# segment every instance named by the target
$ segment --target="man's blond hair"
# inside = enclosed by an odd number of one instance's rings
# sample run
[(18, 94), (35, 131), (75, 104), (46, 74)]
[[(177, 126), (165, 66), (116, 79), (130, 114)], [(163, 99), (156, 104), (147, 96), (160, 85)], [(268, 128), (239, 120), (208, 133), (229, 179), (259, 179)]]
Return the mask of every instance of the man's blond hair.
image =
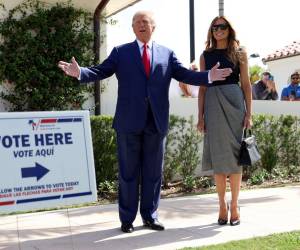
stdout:
[(149, 18), (151, 22), (151, 24), (154, 28), (156, 25), (154, 15), (154, 13), (150, 11), (146, 11), (144, 10), (142, 11), (137, 11), (134, 15), (132, 19), (132, 25), (134, 22), (136, 17), (141, 16), (145, 16), (149, 17)]

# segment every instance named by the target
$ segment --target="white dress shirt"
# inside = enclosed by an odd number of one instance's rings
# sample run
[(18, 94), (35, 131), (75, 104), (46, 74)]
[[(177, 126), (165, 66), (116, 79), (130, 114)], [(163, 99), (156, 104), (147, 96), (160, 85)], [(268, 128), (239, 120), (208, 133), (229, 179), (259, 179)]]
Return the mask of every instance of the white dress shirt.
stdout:
[[(153, 43), (151, 39), (147, 44), (147, 49), (150, 61), (150, 68), (152, 64), (152, 49), (153, 45), (152, 47)], [(140, 51), (141, 57), (142, 57), (144, 49), (144, 43), (137, 39), (135, 40), (137, 41)]]

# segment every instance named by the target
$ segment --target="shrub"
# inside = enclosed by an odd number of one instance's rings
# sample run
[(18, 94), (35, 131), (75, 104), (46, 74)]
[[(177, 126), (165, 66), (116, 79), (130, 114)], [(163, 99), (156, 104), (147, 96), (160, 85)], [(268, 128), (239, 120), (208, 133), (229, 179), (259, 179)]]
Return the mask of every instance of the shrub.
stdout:
[(91, 64), (93, 60), (93, 55), (91, 43), (93, 40), (93, 34), (90, 27), (92, 19), (91, 14), (81, 9), (75, 9), (69, 2), (65, 3), (60, 3), (50, 6), (37, 0), (27, 0), (8, 12), (7, 17), (0, 22), (0, 83), (4, 82), (5, 91), (1, 92), (1, 97), (10, 103), (13, 111), (38, 111), (53, 110), (80, 109), (83, 103), (86, 99), (85, 94), (89, 92), (90, 88), (86, 86), (79, 86), (78, 81), (70, 77), (66, 77), (57, 66), (58, 60), (70, 60), (72, 56), (76, 56), (77, 61), (81, 64)]
[(178, 145), (177, 149), (177, 154), (179, 158), (180, 165), (179, 166), (179, 173), (183, 179), (183, 183), (190, 184), (186, 186), (185, 186), (188, 190), (193, 182), (194, 184), (193, 180), (195, 177), (195, 170), (200, 164), (201, 156), (202, 152), (200, 150), (200, 144), (203, 138), (199, 132), (198, 132), (194, 122), (192, 115), (189, 120), (183, 119), (185, 118), (180, 119)]
[(190, 192), (196, 188), (197, 186), (197, 182), (196, 178), (192, 175), (187, 175), (183, 180), (183, 186), (185, 191)]
[(254, 185), (259, 185), (263, 183), (268, 177), (268, 174), (266, 170), (264, 169), (260, 169), (262, 170), (258, 170), (254, 172), (248, 181), (249, 184)]
[(280, 145), (280, 139), (278, 136), (278, 132), (280, 125), (278, 119), (273, 116), (259, 115), (254, 116), (254, 124), (253, 128), (254, 134), (257, 139), (258, 145), (261, 155), (261, 159), (258, 165), (259, 165), (270, 173), (275, 166), (278, 162), (279, 157), (278, 153)]
[[(273, 179), (281, 181), (290, 180), (299, 181), (300, 165), (297, 156), (292, 156), (291, 153), (297, 152), (299, 144), (295, 144), (299, 139), (299, 129), (297, 125), (299, 122), (299, 118), (286, 116), (278, 117), (259, 115), (254, 117), (253, 135), (256, 135), (259, 148), (262, 155), (262, 161), (258, 162), (255, 166), (244, 169), (244, 178), (249, 184), (256, 185), (261, 184), (267, 180)], [(188, 120), (171, 114), (169, 132), (166, 139), (166, 143), (163, 174), (165, 187), (173, 180), (176, 175), (181, 175), (183, 186), (187, 192), (197, 187), (210, 187), (212, 180), (208, 177), (195, 178), (195, 168), (199, 166), (201, 157), (200, 144), (202, 140), (202, 136), (197, 132), (192, 117)], [(115, 132), (111, 127), (113, 118), (109, 116), (92, 116), (91, 121), (92, 133), (97, 184), (101, 196), (105, 196), (116, 191), (118, 177), (118, 169), (116, 136)], [(290, 163), (287, 159), (293, 159), (297, 164)]]
[(180, 162), (178, 153), (177, 149), (179, 141), (178, 125), (180, 120), (178, 116), (172, 115), (170, 116), (169, 129), (168, 134), (166, 138), (165, 151), (164, 157), (163, 176), (163, 185), (164, 187), (168, 187), (168, 185), (173, 179), (175, 175), (179, 168)]
[(197, 166), (199, 166), (202, 152), (200, 150), (200, 144), (202, 140), (202, 136), (197, 130), (193, 120), (192, 115), (188, 120), (182, 117), (172, 115), (170, 116), (169, 131), (166, 139), (166, 143), (164, 159), (164, 172), (163, 170), (164, 182), (163, 180), (164, 187), (167, 187), (169, 182), (171, 182), (176, 174), (179, 173), (183, 180), (183, 184), (186, 190), (190, 190), (197, 186), (194, 173)]
[(282, 115), (278, 117), (267, 115), (254, 115), (254, 121), (253, 132), (257, 138), (258, 145), (262, 158), (253, 168), (247, 168), (246, 173), (249, 178), (256, 178), (257, 170), (266, 169), (269, 175), (268, 177), (272, 179), (277, 179), (281, 181), (294, 177), (296, 173), (300, 172), (300, 148), (298, 147), (300, 140), (299, 118), (288, 115)]
[(116, 181), (102, 181), (104, 182), (100, 182), (98, 186), (98, 195), (102, 198), (112, 200), (117, 198), (117, 193), (118, 185)]
[(117, 150), (116, 141), (116, 136), (115, 132), (112, 128), (112, 117), (108, 116), (92, 116), (91, 119), (92, 136), (95, 167), (97, 187), (102, 182), (106, 181), (111, 182), (117, 180), (118, 172)]
[(299, 131), (297, 127), (299, 120), (299, 118), (291, 116), (292, 115), (288, 115), (286, 116), (280, 116), (279, 120), (280, 126), (278, 136), (280, 139), (280, 157), (279, 162), (284, 166), (288, 167), (292, 165), (299, 165), (300, 161), (299, 162), (300, 156), (300, 150), (298, 146), (300, 142), (300, 129)]

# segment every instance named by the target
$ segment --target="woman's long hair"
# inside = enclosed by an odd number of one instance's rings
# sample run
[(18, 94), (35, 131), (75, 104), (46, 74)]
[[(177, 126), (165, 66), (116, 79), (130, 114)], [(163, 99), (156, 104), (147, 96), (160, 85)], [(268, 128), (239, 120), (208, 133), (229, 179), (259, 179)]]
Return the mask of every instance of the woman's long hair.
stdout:
[(214, 24), (218, 19), (222, 19), (226, 22), (228, 26), (229, 32), (227, 39), (228, 39), (227, 48), (227, 55), (229, 60), (235, 65), (239, 64), (237, 63), (242, 63), (240, 53), (242, 49), (240, 48), (240, 44), (236, 37), (236, 33), (231, 24), (227, 18), (223, 16), (218, 16), (213, 19), (211, 23), (208, 31), (206, 45), (206, 49), (207, 51), (211, 51), (217, 48), (217, 42), (213, 35), (212, 28)]

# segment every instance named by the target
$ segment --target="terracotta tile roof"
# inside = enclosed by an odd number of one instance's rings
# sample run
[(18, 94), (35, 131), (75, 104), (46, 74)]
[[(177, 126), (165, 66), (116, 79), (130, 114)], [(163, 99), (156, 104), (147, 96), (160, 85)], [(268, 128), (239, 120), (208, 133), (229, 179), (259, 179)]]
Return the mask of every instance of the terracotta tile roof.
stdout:
[(292, 44), (288, 45), (281, 49), (277, 50), (274, 52), (268, 55), (261, 60), (264, 62), (266, 62), (280, 59), (293, 56), (300, 55), (300, 41), (294, 41)]

